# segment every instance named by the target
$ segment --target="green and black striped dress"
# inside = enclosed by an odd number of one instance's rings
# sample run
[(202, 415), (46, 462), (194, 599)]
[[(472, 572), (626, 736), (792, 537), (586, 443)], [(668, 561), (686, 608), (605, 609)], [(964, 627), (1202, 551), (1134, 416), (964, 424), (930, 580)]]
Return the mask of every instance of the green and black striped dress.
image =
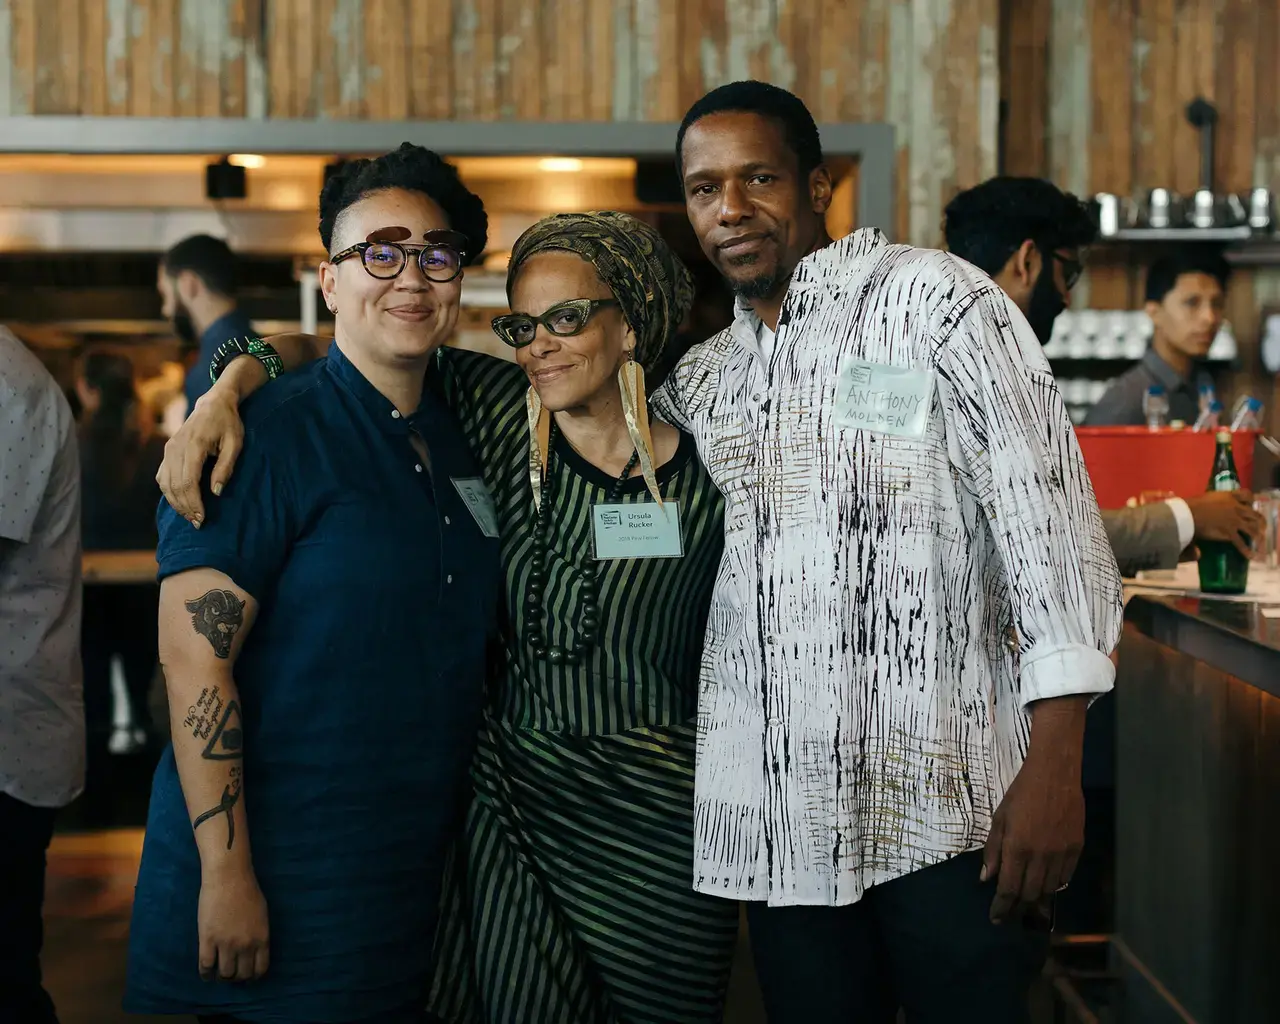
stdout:
[[(693, 440), (683, 435), (676, 456), (657, 471), (664, 502), (679, 502), (685, 555), (680, 559), (619, 560), (599, 563), (600, 641), (578, 666), (552, 665), (535, 657), (528, 642), (524, 598), (538, 520), (528, 475), (527, 377), (511, 363), (464, 351), (446, 350), (439, 359), (443, 385), (481, 463), (499, 518), (506, 585), (502, 630), (505, 663), (495, 670), (473, 772), (475, 790), (463, 838), (446, 887), (430, 1010), (452, 1024), (659, 1024), (719, 1021), (738, 923), (736, 904), (692, 891), (693, 806), (697, 687), (706, 618), (722, 548), (722, 500), (697, 457)], [(591, 506), (605, 500), (617, 481), (580, 458), (562, 437), (552, 451), (554, 500), (543, 617), (547, 644), (570, 648), (579, 614), (578, 563), (592, 549)], [(624, 484), (620, 502), (653, 501), (639, 475)]]

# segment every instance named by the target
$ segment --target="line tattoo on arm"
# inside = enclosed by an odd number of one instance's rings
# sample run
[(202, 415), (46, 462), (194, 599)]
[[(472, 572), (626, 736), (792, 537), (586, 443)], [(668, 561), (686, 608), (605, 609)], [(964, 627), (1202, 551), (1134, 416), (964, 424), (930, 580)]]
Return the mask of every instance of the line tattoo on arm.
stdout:
[(235, 635), (242, 627), (245, 602), (238, 599), (234, 592), (215, 588), (197, 599), (184, 602), (187, 611), (191, 613), (194, 630), (209, 641), (217, 658), (228, 659)]
[(191, 730), (193, 737), (207, 742), (201, 757), (208, 760), (240, 760), (243, 755), (243, 725), (238, 701), (223, 701), (220, 687), (204, 688), (196, 703), (189, 707), (184, 723)]
[(217, 805), (197, 816), (192, 825), (193, 831), (206, 822), (221, 815), (226, 815), (228, 834), (226, 849), (231, 850), (235, 839), (234, 808), (241, 795), (241, 766), (232, 766), (230, 782), (225, 786), (221, 799)]

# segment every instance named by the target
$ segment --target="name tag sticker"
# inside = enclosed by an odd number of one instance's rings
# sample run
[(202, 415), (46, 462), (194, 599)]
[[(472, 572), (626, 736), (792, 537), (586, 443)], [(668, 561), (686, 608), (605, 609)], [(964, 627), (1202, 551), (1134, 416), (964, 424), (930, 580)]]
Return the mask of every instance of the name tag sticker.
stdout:
[(452, 482), (483, 535), (488, 538), (497, 538), (499, 534), (495, 507), (489, 491), (481, 478), (453, 478)]
[(925, 436), (934, 383), (932, 372), (849, 359), (842, 368), (837, 386), (834, 417), (839, 426), (919, 440)]
[(683, 558), (683, 545), (678, 502), (667, 502), (662, 507), (654, 502), (628, 504), (597, 504), (593, 506), (593, 527), (595, 556), (597, 560), (647, 558)]

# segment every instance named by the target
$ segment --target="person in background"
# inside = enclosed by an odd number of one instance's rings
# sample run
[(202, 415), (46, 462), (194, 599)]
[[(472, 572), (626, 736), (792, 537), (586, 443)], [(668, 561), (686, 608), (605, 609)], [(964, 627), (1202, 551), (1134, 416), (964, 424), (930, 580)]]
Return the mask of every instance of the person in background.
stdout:
[[(1095, 240), (1097, 229), (1087, 204), (1040, 178), (996, 177), (956, 195), (945, 210), (945, 237), (948, 250), (991, 276), (1022, 312), (1043, 345), (1050, 339), (1055, 319), (1065, 309), (1082, 268), (1081, 251)], [(1116, 560), (1127, 577), (1141, 570), (1174, 568), (1196, 540), (1221, 540), (1235, 543), (1247, 555), (1249, 539), (1258, 537), (1263, 522), (1252, 506), (1252, 494), (1244, 491), (1214, 492), (1131, 508), (1102, 511), (1102, 517)], [(1170, 281), (1167, 269), (1152, 268), (1153, 279)], [(1152, 319), (1165, 315), (1159, 306)]]
[(1230, 267), (1220, 253), (1200, 246), (1187, 246), (1154, 262), (1148, 270), (1145, 291), (1145, 309), (1153, 324), (1152, 344), (1140, 362), (1116, 379), (1086, 417), (1085, 426), (1144, 425), (1143, 397), (1152, 385), (1164, 387), (1169, 403), (1169, 419), (1193, 424), (1198, 417), (1200, 388), (1213, 385), (1213, 379), (1203, 362), (1222, 324)]
[[(82, 489), (82, 538), (85, 551), (155, 551), (157, 540), (155, 513), (159, 492), (155, 477), (163, 458), (163, 439), (155, 434), (136, 392), (134, 366), (125, 355), (99, 349), (83, 355), (75, 386), (83, 411), (79, 433)], [(158, 588), (154, 582), (87, 584), (84, 590), (82, 653), (88, 751), (86, 810), (91, 817), (108, 816), (111, 790), (109, 745), (113, 731), (111, 661), (119, 655), (129, 697), (132, 727), (131, 747), (144, 746), (151, 737), (152, 725), (148, 699), (157, 663)]]
[(703, 250), (738, 297), (733, 325), (688, 353), (653, 399), (656, 414), (689, 431), (726, 503), (726, 547), (709, 619), (699, 721), (693, 874), (695, 890), (746, 902), (754, 960), (771, 1024), (894, 1020), (899, 1006), (913, 1024), (1021, 1024), (1047, 952), (1052, 898), (1071, 878), (1084, 834), (1079, 762), (1086, 708), (1093, 696), (1111, 689), (1122, 614), (1121, 584), (1069, 420), (1035, 336), (990, 279), (953, 255), (891, 243), (875, 228), (832, 242), (824, 227), (833, 187), (812, 115), (794, 95), (762, 82), (736, 82), (709, 93), (686, 113), (676, 145), (687, 211)]
[(483, 701), (486, 652), (499, 591), (499, 549), (491, 528), (492, 504), (461, 431), (424, 372), (457, 323), (464, 263), (484, 248), (488, 224), (481, 202), (438, 155), (408, 144), (377, 159), (352, 161), (327, 181), (320, 198), (321, 287), (337, 319), (327, 358), (263, 388), (245, 407), (245, 441), (236, 473), (196, 530), (164, 504), (159, 511), (160, 649), (169, 693), (173, 739), (156, 772), (132, 916), (125, 1009), (133, 1013), (194, 1014), (213, 1022), (410, 1024), (421, 1020), (446, 849), (457, 831)]
[(237, 305), (238, 262), (225, 241), (203, 234), (189, 237), (175, 244), (163, 257), (158, 268), (157, 287), (162, 303), (162, 315), (169, 320), (191, 361), (187, 370), (184, 389), (188, 416), (197, 401), (210, 387), (209, 366), (219, 347), (229, 340), (254, 336), (254, 326)]
[(0, 327), (0, 1021), (28, 1024), (57, 1024), (56, 1012), (41, 979), (42, 913), (46, 860), (56, 812), (80, 794), (84, 780), (84, 715), (80, 665), (81, 573), (80, 480), (74, 421), (66, 395), (42, 363), (8, 330)]
[[(958, 194), (945, 210), (945, 234), (948, 250), (989, 274), (1022, 311), (1043, 345), (1051, 337), (1054, 319), (1066, 308), (1081, 266), (1081, 250), (1094, 241), (1097, 229), (1087, 204), (1043, 179), (999, 176)], [(1174, 568), (1196, 540), (1228, 540), (1249, 555), (1248, 542), (1260, 538), (1264, 522), (1252, 506), (1252, 496), (1244, 491), (1213, 492), (1131, 508), (1101, 511), (1113, 552), (1126, 576), (1144, 569)], [(1059, 902), (1058, 926), (1068, 932), (1103, 932), (1111, 930), (1110, 887), (1114, 846), (1115, 708), (1113, 695), (1105, 694), (1090, 708), (1082, 760), (1082, 778), (1086, 807), (1086, 842), (1072, 888)]]

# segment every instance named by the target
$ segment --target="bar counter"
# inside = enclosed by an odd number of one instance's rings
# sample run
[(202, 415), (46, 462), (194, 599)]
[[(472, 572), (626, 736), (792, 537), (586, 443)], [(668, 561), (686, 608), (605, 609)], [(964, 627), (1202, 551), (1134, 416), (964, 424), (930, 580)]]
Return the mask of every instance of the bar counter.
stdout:
[(154, 551), (85, 551), (82, 557), (82, 576), (84, 584), (129, 584), (155, 582), (158, 567)]
[(1175, 594), (1136, 593), (1128, 602), (1116, 687), (1117, 825), (1116, 932), (1112, 940), (1113, 967), (1121, 979), (1122, 1021), (1146, 1024), (1217, 1024), (1280, 1021), (1280, 618), (1267, 617), (1260, 603), (1206, 599)]

